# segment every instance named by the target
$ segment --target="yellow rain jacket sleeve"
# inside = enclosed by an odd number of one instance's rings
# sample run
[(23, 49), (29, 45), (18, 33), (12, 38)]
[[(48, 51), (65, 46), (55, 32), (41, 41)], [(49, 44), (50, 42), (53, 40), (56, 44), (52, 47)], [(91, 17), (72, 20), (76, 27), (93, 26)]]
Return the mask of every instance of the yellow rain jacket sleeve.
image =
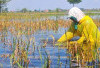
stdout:
[(66, 33), (62, 35), (60, 39), (59, 38), (58, 42), (64, 42), (68, 41), (74, 37), (74, 33), (72, 32), (74, 32), (73, 23)]
[(66, 41), (71, 39), (72, 37), (73, 39), (73, 33), (71, 32), (66, 32), (66, 33), (62, 35), (62, 37), (57, 41), (60, 42), (66, 42)]
[(76, 41), (78, 42), (76, 43), (83, 43), (84, 41), (87, 42), (91, 42), (89, 43), (94, 44), (94, 43), (98, 38), (100, 41), (99, 37), (100, 39), (100, 33), (98, 29), (91, 18), (88, 16), (84, 16), (79, 22), (78, 26), (77, 24), (78, 28), (77, 30), (74, 29), (73, 24), (71, 26), (68, 31), (69, 32), (67, 32), (57, 41), (59, 42), (63, 42), (68, 41), (74, 37), (75, 36), (80, 36), (80, 39)]

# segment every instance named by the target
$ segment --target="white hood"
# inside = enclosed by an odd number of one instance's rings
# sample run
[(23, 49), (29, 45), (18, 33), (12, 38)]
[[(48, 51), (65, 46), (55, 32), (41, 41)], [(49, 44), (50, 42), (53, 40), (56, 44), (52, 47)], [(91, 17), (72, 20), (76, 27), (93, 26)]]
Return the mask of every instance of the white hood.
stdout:
[(79, 21), (86, 15), (79, 9), (80, 8), (74, 7), (70, 9), (68, 15), (69, 17), (73, 16), (73, 17), (77, 18), (78, 22)]

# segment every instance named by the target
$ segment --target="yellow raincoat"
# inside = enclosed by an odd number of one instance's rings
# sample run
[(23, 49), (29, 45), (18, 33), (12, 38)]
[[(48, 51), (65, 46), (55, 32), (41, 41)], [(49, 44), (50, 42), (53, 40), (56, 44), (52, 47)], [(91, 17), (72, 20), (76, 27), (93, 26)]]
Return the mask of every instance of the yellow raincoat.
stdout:
[(78, 42), (76, 43), (80, 43), (78, 44), (85, 42), (83, 41), (87, 42), (91, 42), (89, 43), (94, 44), (95, 42), (99, 42), (100, 38), (100, 33), (98, 29), (91, 18), (88, 16), (84, 16), (79, 22), (78, 26), (77, 24), (78, 28), (76, 31), (74, 28), (74, 23), (72, 23), (71, 27), (69, 29), (58, 41), (59, 42), (64, 42), (69, 41), (75, 36), (80, 36), (80, 39), (76, 41)]

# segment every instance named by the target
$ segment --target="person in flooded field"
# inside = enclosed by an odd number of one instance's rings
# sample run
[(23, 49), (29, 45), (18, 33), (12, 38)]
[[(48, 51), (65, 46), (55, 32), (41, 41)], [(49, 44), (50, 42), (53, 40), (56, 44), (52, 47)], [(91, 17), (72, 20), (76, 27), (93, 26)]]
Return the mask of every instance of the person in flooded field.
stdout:
[[(80, 56), (81, 54), (83, 59), (87, 61), (87, 60), (91, 62), (91, 61), (96, 59), (97, 58), (93, 55), (97, 54), (95, 52), (96, 49), (100, 47), (100, 34), (99, 30), (91, 18), (83, 13), (79, 8), (75, 7), (74, 7), (70, 9), (68, 15), (68, 16), (73, 22), (66, 33), (61, 36), (57, 41), (57, 42), (61, 42), (61, 43), (65, 42), (69, 42), (71, 44), (77, 44), (75, 43), (80, 44), (81, 47)], [(79, 39), (75, 41), (71, 41), (72, 38), (76, 36), (77, 36), (81, 37)], [(84, 56), (86, 57), (83, 57)]]
[(70, 41), (73, 37), (78, 36), (81, 38), (79, 40), (70, 42), (70, 44), (78, 42), (76, 43), (80, 43), (78, 44), (85, 42), (83, 41), (87, 42), (91, 42), (89, 43), (94, 44), (95, 42), (99, 42), (100, 38), (100, 33), (97, 27), (94, 23), (92, 19), (88, 16), (85, 15), (79, 8), (75, 7), (73, 7), (73, 8), (69, 10), (68, 16), (73, 22), (68, 30), (65, 34), (60, 37), (62, 38), (59, 38), (57, 42), (63, 42)]

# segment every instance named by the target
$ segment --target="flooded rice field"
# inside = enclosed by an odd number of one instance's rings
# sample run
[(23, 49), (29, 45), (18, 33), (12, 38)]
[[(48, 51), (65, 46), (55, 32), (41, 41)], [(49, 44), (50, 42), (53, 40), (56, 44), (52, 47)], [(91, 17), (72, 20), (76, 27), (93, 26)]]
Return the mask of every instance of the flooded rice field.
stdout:
[[(63, 46), (63, 44), (58, 44), (62, 46), (59, 46), (55, 45), (57, 40), (67, 31), (71, 23), (69, 22), (71, 21), (67, 21), (67, 16), (53, 16), (49, 17), (45, 16), (46, 17), (42, 17), (39, 15), (27, 15), (23, 16), (20, 14), (18, 14), (20, 15), (15, 17), (16, 14), (8, 14), (4, 15), (1, 15), (0, 22), (1, 26), (0, 24), (0, 68), (70, 68), (81, 67), (81, 63), (76, 63), (73, 61), (72, 60), (72, 54), (71, 52), (73, 48), (70, 49), (70, 50), (66, 47)], [(93, 65), (93, 62), (86, 62), (86, 66), (84, 63), (84, 67), (92, 67), (96, 68), (99, 67), (99, 57), (97, 57), (96, 61)], [(100, 20), (98, 16), (93, 16), (92, 15), (93, 19), (97, 19), (96, 23), (99, 27), (98, 23)], [(76, 39), (78, 38), (77, 36)], [(66, 44), (67, 46), (67, 43)]]

